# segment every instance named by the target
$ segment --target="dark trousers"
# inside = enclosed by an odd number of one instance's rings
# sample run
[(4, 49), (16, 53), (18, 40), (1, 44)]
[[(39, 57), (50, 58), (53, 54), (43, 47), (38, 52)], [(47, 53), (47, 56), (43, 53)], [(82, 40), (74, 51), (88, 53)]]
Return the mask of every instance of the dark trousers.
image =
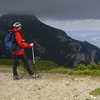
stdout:
[(30, 76), (31, 75), (33, 74), (33, 73), (31, 69), (30, 68), (29, 62), (28, 61), (25, 55), (23, 54), (21, 55), (14, 55), (14, 59), (13, 57), (14, 61), (13, 66), (13, 74), (14, 76), (18, 75), (17, 70), (17, 68), (19, 60), (20, 59), (23, 61), (24, 65), (24, 66), (28, 72)]

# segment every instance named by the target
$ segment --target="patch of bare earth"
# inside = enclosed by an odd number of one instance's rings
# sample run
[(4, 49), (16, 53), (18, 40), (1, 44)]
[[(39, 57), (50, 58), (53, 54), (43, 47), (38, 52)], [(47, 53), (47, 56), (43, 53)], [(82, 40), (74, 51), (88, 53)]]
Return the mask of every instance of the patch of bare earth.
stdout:
[[(22, 79), (18, 80), (13, 80), (12, 75), (12, 69), (0, 69), (0, 100), (100, 100), (100, 96), (95, 96), (89, 95), (89, 92), (99, 87), (100, 89), (100, 76), (96, 77), (88, 76), (74, 76), (63, 74), (52, 74), (42, 73), (39, 78), (35, 79), (30, 78), (28, 74), (23, 74), (23, 75)], [(21, 73), (18, 75), (22, 75)]]

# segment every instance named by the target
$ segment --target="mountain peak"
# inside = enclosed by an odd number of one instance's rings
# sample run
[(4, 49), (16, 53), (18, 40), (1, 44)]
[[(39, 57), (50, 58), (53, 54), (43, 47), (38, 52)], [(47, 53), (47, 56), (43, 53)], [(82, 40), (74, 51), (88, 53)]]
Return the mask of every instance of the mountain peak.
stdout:
[(2, 15), (0, 18), (0, 20), (5, 21), (3, 22), (14, 21), (21, 21), (28, 20), (26, 21), (33, 20), (37, 19), (37, 17), (31, 14), (4, 14), (6, 15)]

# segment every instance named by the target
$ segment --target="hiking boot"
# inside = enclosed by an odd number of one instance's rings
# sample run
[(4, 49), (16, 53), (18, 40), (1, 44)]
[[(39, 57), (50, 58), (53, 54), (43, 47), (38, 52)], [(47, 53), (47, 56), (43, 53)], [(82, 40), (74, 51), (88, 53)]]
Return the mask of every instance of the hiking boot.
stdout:
[(19, 76), (13, 76), (13, 80), (19, 80), (20, 79)]
[(29, 76), (33, 77), (31, 78), (38, 78), (39, 76), (39, 75), (35, 73)]

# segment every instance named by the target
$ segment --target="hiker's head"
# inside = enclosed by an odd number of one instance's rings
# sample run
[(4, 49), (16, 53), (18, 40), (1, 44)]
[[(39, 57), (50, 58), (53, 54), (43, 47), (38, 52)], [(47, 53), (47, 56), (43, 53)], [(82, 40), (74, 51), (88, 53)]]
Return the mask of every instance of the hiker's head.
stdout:
[(13, 24), (14, 25), (12, 26), (17, 28), (17, 30), (21, 30), (22, 25), (20, 24), (22, 23), (16, 22)]

